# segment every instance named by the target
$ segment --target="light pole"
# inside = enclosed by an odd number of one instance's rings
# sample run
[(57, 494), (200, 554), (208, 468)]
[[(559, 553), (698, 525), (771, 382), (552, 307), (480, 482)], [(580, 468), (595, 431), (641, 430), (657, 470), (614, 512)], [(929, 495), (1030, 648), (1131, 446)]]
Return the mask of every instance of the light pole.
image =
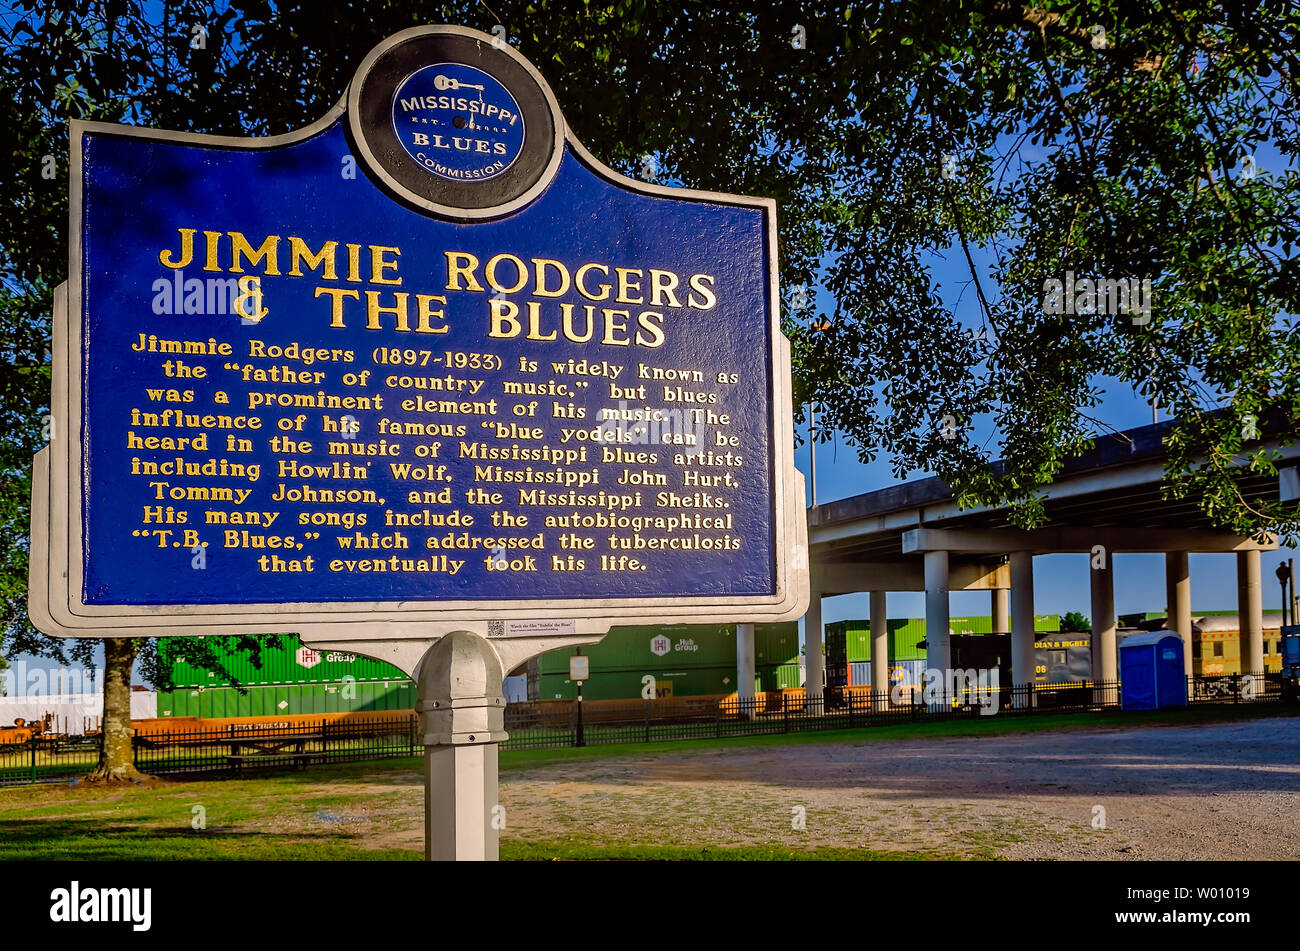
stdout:
[(583, 655), (580, 647), (575, 649), (575, 653), (570, 659), (570, 679), (576, 683), (577, 693), (577, 714), (575, 746), (580, 747), (585, 747), (585, 741), (583, 717), (583, 703), (582, 688), (584, 680), (590, 676), (590, 659)]
[[(1290, 578), (1290, 568), (1288, 564), (1283, 563), (1278, 566), (1275, 573), (1279, 581), (1281, 588), (1282, 610), (1282, 625), (1288, 625), (1288, 582)], [(1290, 623), (1294, 623), (1293, 615)]]
[(816, 404), (811, 402), (809, 416), (810, 471), (811, 505), (817, 508), (817, 478), (816, 455)]

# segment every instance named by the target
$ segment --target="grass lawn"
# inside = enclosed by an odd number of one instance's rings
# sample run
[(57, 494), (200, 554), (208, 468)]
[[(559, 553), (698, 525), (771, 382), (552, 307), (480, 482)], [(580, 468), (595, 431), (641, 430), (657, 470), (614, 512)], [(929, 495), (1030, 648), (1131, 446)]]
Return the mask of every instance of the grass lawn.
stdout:
[[(396, 819), (408, 824), (420, 822), (419, 759), (403, 758), (366, 763), (352, 763), (236, 779), (177, 779), (123, 788), (60, 784), (0, 788), (0, 859), (173, 860), (419, 860), (418, 849), (386, 847), (373, 832)], [(1153, 714), (1077, 714), (902, 724), (842, 731), (600, 746), (575, 749), (504, 752), (499, 759), (503, 776), (549, 765), (632, 756), (643, 759), (662, 753), (729, 748), (876, 742), (925, 738), (986, 736), (1043, 731), (1223, 723), (1293, 710), (1226, 706)], [(502, 859), (602, 858), (619, 859), (901, 859), (952, 857), (936, 851), (881, 852), (859, 849), (714, 848), (647, 845), (606, 845), (577, 841), (525, 841), (506, 832), (501, 839)], [(197, 807), (201, 807), (206, 828), (192, 829)]]
[(977, 717), (959, 720), (910, 722), (850, 729), (669, 741), (608, 744), (576, 748), (506, 751), (500, 754), (500, 769), (516, 768), (628, 755), (683, 750), (827, 743), (864, 742), (932, 737), (972, 737), (1080, 729), (1117, 728), (1228, 722), (1279, 716), (1300, 715), (1300, 709), (1286, 706), (1202, 705), (1174, 711), (1040, 714), (1020, 717)]
[[(375, 848), (355, 825), (384, 798), (394, 793), (370, 791), (383, 783), (410, 786), (410, 800), (418, 796), (420, 760), (414, 757), (367, 764), (348, 764), (239, 780), (188, 780), (112, 789), (65, 784), (0, 789), (0, 860), (151, 860), (384, 860), (417, 861), (423, 857), (417, 849)], [(736, 849), (635, 846), (600, 847), (563, 842), (516, 841), (507, 835), (501, 839), (501, 858), (525, 860), (594, 859), (726, 860), (939, 858), (944, 856), (845, 849), (816, 853), (766, 848)], [(195, 805), (204, 808), (206, 829), (192, 829)]]

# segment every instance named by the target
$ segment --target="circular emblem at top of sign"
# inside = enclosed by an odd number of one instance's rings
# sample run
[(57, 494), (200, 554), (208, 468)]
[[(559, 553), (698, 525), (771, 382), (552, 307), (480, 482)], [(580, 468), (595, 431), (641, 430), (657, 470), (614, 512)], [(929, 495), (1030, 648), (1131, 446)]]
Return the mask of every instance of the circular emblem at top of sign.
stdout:
[(373, 173), (401, 198), (426, 211), (458, 219), (479, 219), (503, 216), (529, 203), (550, 185), (562, 155), (565, 126), (552, 92), (535, 68), (517, 52), (492, 36), (461, 27), (417, 27), (397, 34), (377, 46), (360, 64), (347, 93), (350, 132), (356, 149)]
[(476, 67), (458, 63), (443, 63), (420, 68), (400, 84), (393, 98), (392, 112), (393, 132), (409, 156), (432, 175), (452, 182), (487, 181), (500, 177), (515, 163), (524, 148), (526, 126), (517, 103), (507, 88), (490, 75)]

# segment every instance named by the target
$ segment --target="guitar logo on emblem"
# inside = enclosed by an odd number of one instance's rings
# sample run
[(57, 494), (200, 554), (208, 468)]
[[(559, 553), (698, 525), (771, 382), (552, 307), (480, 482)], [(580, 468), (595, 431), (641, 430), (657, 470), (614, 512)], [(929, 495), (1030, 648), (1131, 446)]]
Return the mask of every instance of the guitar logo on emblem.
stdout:
[(523, 150), (526, 131), (519, 104), (503, 84), (484, 71), (462, 63), (444, 62), (422, 67), (398, 84), (392, 103), (392, 131), (408, 155), (424, 170), (444, 180), (458, 182), (488, 181), (501, 175), (516, 162)]

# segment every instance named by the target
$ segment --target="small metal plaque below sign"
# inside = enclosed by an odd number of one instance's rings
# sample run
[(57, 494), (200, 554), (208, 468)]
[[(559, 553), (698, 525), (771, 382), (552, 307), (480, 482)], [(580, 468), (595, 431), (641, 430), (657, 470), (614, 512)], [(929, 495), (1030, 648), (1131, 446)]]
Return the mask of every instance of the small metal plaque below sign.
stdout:
[(589, 679), (590, 669), (589, 656), (585, 655), (576, 655), (569, 658), (569, 680), (576, 682), (580, 682)]
[(576, 633), (576, 622), (572, 619), (563, 620), (562, 619), (548, 620), (511, 621), (505, 622), (505, 633), (512, 637), (527, 636), (548, 636), (571, 635)]

